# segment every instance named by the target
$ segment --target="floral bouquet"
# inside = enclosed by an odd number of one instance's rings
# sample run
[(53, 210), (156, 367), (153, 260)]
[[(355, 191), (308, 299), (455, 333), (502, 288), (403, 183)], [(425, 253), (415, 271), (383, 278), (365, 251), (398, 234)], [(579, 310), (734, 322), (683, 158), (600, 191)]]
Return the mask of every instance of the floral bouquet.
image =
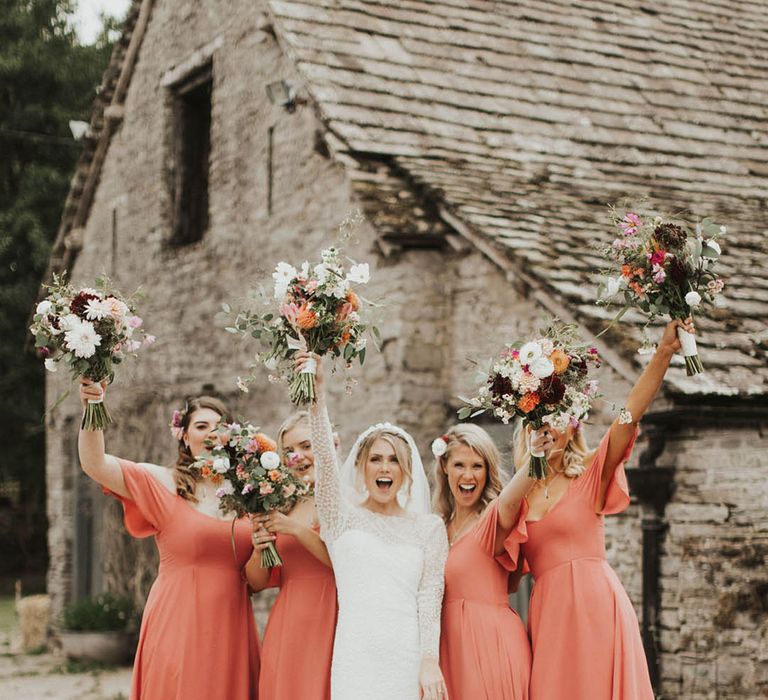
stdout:
[[(219, 506), (223, 512), (235, 512), (239, 518), (247, 514), (268, 512), (274, 510), (287, 511), (310, 493), (309, 485), (295, 477), (292, 472), (281, 464), (276, 443), (248, 422), (222, 424), (216, 429), (217, 441), (209, 440), (206, 449), (190, 467), (219, 485), (216, 494), (220, 501)], [(269, 544), (261, 553), (261, 566), (265, 568), (282, 565), (282, 560), (273, 544)]]
[[(724, 286), (724, 282), (711, 269), (721, 253), (719, 238), (726, 233), (726, 227), (717, 225), (707, 218), (697, 224), (693, 233), (685, 224), (674, 223), (663, 217), (652, 217), (629, 212), (622, 217), (614, 208), (613, 220), (619, 231), (618, 237), (601, 251), (611, 265), (598, 289), (598, 303), (623, 305), (614, 321), (618, 321), (630, 307), (638, 309), (648, 317), (646, 325), (658, 317), (668, 315), (675, 320), (690, 317), (702, 303), (713, 303)], [(677, 333), (682, 346), (688, 376), (703, 372), (703, 367), (698, 355), (695, 337), (679, 327)]]
[[(458, 411), (460, 421), (488, 412), (506, 424), (515, 416), (522, 418), (523, 426), (530, 425), (535, 432), (546, 424), (563, 431), (569, 424), (575, 427), (588, 416), (592, 402), (597, 396), (597, 381), (587, 379), (590, 365), (597, 367), (602, 363), (597, 350), (582, 343), (575, 325), (553, 322), (540, 336), (527, 342), (510, 344), (492, 363), (489, 371), (480, 375), (481, 385), (476, 396), (468, 399), (461, 398), (467, 404)], [(540, 480), (546, 476), (548, 465), (545, 453), (531, 453), (529, 475)]]
[[(227, 328), (229, 332), (246, 334), (260, 340), (265, 349), (256, 355), (257, 362), (251, 367), (252, 372), (263, 362), (270, 371), (275, 371), (289, 382), (291, 400), (298, 405), (312, 404), (315, 399), (314, 376), (317, 364), (309, 362), (303, 371), (297, 374), (293, 369), (293, 356), (299, 350), (342, 358), (349, 366), (356, 358), (362, 365), (366, 352), (366, 333), (369, 327), (376, 341), (380, 338), (378, 329), (363, 321), (361, 317), (362, 307), (367, 304), (354, 289), (369, 282), (369, 267), (368, 263), (352, 264), (346, 271), (339, 249), (332, 247), (322, 251), (320, 263), (313, 265), (305, 261), (298, 270), (286, 262), (279, 262), (274, 273), (274, 299), (278, 301), (278, 309), (262, 295), (263, 309), (257, 311), (243, 310), (238, 313), (233, 327)], [(242, 390), (247, 391), (247, 381), (239, 378), (238, 384)], [(224, 312), (230, 312), (229, 306), (225, 305)]]
[[(134, 300), (123, 296), (111, 288), (108, 278), (97, 278), (96, 289), (88, 288), (77, 289), (66, 283), (64, 277), (54, 275), (52, 285), (45, 285), (49, 295), (37, 305), (30, 331), (35, 339), (35, 346), (45, 361), (45, 368), (51, 372), (57, 371), (57, 363), (64, 361), (74, 377), (83, 376), (95, 382), (112, 381), (114, 377), (114, 366), (156, 340), (154, 336), (146, 334), (142, 327), (143, 321), (136, 313)], [(113, 421), (102, 401), (89, 400), (80, 426), (86, 430), (102, 430)]]

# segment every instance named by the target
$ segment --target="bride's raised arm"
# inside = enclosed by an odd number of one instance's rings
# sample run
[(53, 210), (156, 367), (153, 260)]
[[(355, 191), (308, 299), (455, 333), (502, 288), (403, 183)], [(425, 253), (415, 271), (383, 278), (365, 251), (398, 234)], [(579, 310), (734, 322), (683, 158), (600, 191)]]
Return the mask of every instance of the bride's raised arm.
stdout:
[[(447, 697), (442, 675), (438, 666), (440, 637), (440, 626), (444, 587), (444, 572), (448, 551), (448, 541), (444, 524), (438, 516), (429, 516), (430, 527), (425, 548), (423, 571), (417, 596), (421, 656), (420, 683), (423, 691), (429, 689), (435, 693), (434, 697)], [(425, 692), (425, 698), (430, 696)], [(437, 690), (445, 694), (440, 695)]]
[[(309, 408), (311, 439), (315, 460), (316, 475), (315, 480), (315, 502), (323, 540), (328, 542), (337, 538), (343, 531), (347, 508), (340, 480), (332, 429), (325, 400), (325, 392), (323, 372), (320, 357), (315, 357), (317, 364), (317, 372), (315, 380), (316, 392), (316, 402)], [(296, 354), (296, 370), (301, 371), (305, 365), (313, 356), (308, 353), (302, 352)]]

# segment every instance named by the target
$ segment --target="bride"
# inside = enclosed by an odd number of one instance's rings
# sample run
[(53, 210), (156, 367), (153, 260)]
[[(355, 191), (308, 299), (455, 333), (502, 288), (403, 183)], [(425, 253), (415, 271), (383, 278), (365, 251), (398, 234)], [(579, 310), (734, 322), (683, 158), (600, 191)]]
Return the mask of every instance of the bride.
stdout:
[(309, 360), (317, 360), (316, 390), (317, 401), (310, 410), (313, 449), (316, 456), (316, 504), (323, 538), (328, 547), (337, 583), (339, 610), (331, 672), (331, 695), (333, 700), (444, 700), (447, 693), (438, 662), (444, 568), (448, 547), (443, 520), (430, 513), (429, 487), (418, 451), (409, 433), (389, 423), (374, 425), (359, 435), (339, 475), (331, 428), (326, 406), (322, 370), (318, 357), (300, 352), (297, 356), (297, 371), (301, 371)]

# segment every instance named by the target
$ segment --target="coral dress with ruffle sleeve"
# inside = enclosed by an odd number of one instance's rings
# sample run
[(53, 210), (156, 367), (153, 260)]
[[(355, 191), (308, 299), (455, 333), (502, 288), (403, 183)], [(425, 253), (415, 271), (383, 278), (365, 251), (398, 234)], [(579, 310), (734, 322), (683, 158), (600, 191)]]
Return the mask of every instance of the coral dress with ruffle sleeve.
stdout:
[(244, 519), (235, 523), (235, 553), (232, 544), (232, 523), (205, 515), (157, 481), (148, 470), (132, 462), (120, 459), (120, 464), (130, 499), (117, 496), (123, 505), (125, 525), (131, 535), (141, 538), (154, 535), (160, 557), (158, 575), (152, 585), (143, 614), (132, 680), (130, 700), (255, 700), (258, 695), (259, 654), (258, 639), (247, 585), (241, 572), (252, 551), (250, 523)]
[(595, 512), (602, 470), (608, 449), (609, 435), (605, 435), (587, 471), (571, 481), (565, 494), (544, 517), (536, 521), (525, 521), (528, 509), (525, 501), (520, 516), (520, 527), (513, 530), (505, 543), (509, 552), (516, 553), (521, 548), (535, 579), (529, 610), (529, 627), (533, 656), (530, 692), (530, 700), (653, 700), (653, 693), (635, 611), (619, 579), (606, 560), (604, 524), (604, 515), (618, 513), (626, 509), (630, 501), (624, 465), (630, 454), (635, 439), (629, 445), (607, 488), (604, 508)]
[(445, 567), (445, 590), (442, 614), (440, 663), (450, 698), (460, 700), (528, 700), (531, 664), (531, 651), (524, 625), (517, 613), (509, 606), (508, 591), (509, 573), (517, 568), (517, 554), (513, 557), (506, 552), (498, 557), (494, 556), (497, 530), (498, 502), (493, 502), (475, 527), (451, 547)]

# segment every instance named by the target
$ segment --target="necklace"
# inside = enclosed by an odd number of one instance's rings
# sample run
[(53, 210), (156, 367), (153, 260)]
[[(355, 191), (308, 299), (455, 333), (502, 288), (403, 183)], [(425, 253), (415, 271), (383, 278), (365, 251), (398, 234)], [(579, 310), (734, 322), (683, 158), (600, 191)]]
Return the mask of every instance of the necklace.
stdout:
[(460, 526), (455, 528), (454, 534), (450, 539), (450, 543), (451, 545), (461, 536), (467, 531), (467, 524), (475, 520), (479, 517), (479, 513), (474, 513), (465, 517)]
[(542, 484), (542, 487), (544, 492), (544, 496), (545, 500), (549, 500), (549, 488), (554, 481), (556, 481), (559, 477), (563, 475), (564, 471), (558, 471), (554, 477), (547, 482)]

